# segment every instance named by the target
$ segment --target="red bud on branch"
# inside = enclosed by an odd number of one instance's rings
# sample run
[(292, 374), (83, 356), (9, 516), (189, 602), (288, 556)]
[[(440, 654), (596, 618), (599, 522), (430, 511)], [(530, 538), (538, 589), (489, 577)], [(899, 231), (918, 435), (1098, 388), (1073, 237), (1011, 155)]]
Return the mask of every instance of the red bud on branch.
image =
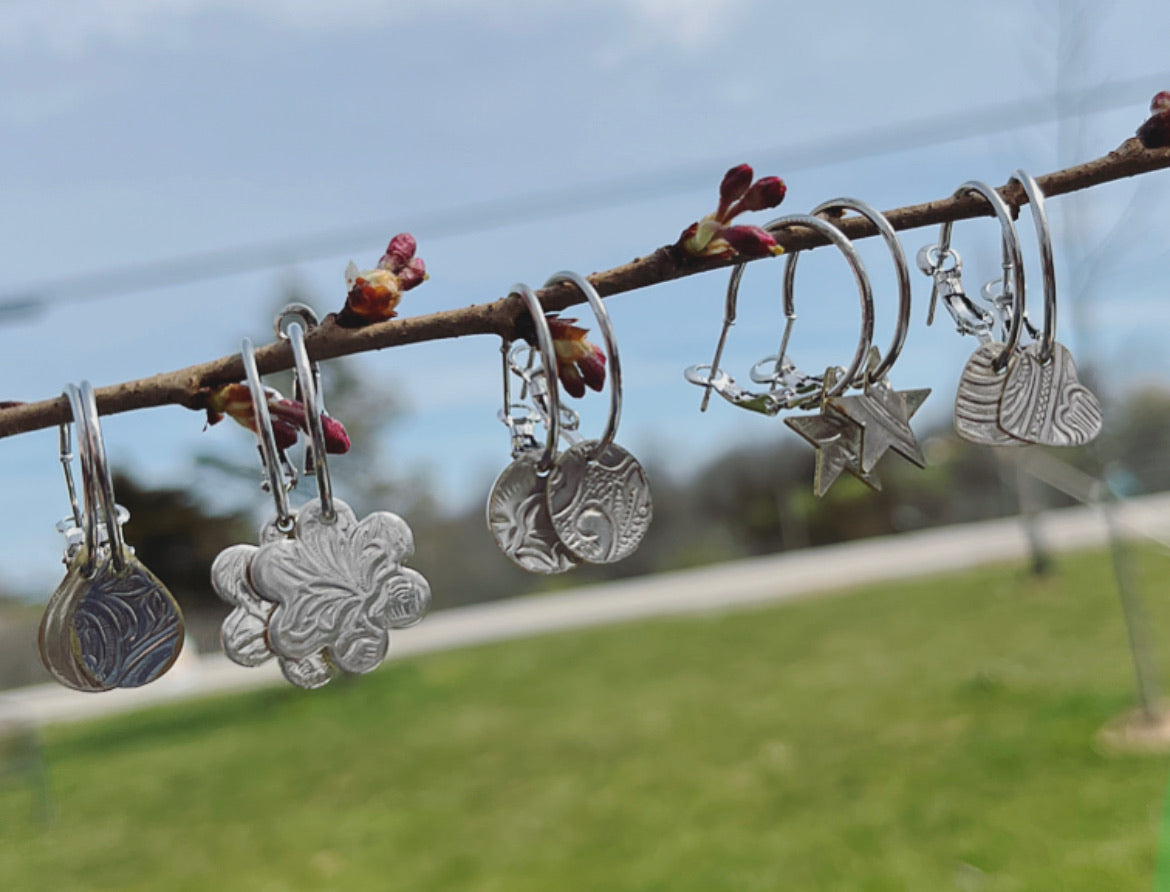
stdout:
[(586, 387), (598, 392), (604, 387), (606, 358), (604, 352), (596, 345), (585, 339), (588, 330), (574, 324), (578, 321), (551, 315), (546, 317), (552, 334), (557, 362), (558, 377), (568, 393), (577, 398), (584, 396)]
[[(215, 425), (226, 416), (230, 417), (242, 426), (256, 433), (257, 429), (250, 388), (245, 383), (232, 383), (213, 390), (207, 400), (206, 409), (208, 424)], [(277, 447), (282, 450), (297, 444), (299, 430), (307, 432), (307, 415), (302, 403), (270, 393), (267, 400)], [(322, 417), (327, 452), (333, 454), (343, 454), (349, 450), (351, 444), (346, 430), (340, 422), (323, 412)]]
[(387, 249), (374, 269), (360, 270), (352, 261), (346, 268), (347, 293), (346, 304), (336, 318), (337, 324), (347, 327), (357, 327), (394, 318), (402, 293), (420, 284), (427, 279), (425, 264), (422, 259), (415, 256), (418, 244), (410, 233), (399, 233), (389, 243)]
[(738, 253), (750, 257), (756, 257), (783, 253), (772, 237), (757, 226), (731, 226), (731, 221), (741, 213), (771, 208), (781, 203), (786, 194), (786, 184), (779, 178), (771, 175), (752, 182), (754, 174), (750, 165), (742, 164), (727, 170), (720, 185), (720, 201), (716, 210), (685, 229), (676, 244), (687, 254), (698, 257), (730, 257)]
[(1152, 116), (1145, 121), (1137, 131), (1137, 135), (1143, 146), (1150, 149), (1170, 146), (1170, 91), (1162, 91), (1155, 95), (1151, 103)]

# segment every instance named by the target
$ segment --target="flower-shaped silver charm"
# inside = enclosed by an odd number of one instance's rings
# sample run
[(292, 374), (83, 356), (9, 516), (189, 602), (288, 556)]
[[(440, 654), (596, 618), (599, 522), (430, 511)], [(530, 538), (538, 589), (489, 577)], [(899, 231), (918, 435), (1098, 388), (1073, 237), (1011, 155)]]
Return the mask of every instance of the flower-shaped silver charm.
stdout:
[[(262, 599), (252, 586), (248, 576), (249, 563), (259, 549), (255, 546), (242, 544), (227, 548), (218, 555), (212, 565), (211, 580), (216, 593), (234, 608), (225, 619), (221, 628), (221, 639), (226, 656), (237, 664), (248, 667), (258, 666), (275, 656), (267, 638), (267, 624), (276, 604)], [(301, 688), (313, 689), (325, 686), (337, 673), (326, 653), (318, 653), (298, 660), (279, 658), (280, 668), (287, 680)], [(269, 525), (262, 534), (261, 541), (272, 540), (266, 533), (270, 529), (275, 533), (275, 527)]]
[(352, 674), (372, 671), (387, 657), (390, 630), (412, 626), (423, 618), (430, 604), (430, 586), (420, 573), (401, 565), (413, 552), (413, 536), (405, 520), (389, 512), (374, 512), (359, 523), (351, 508), (338, 498), (333, 500), (336, 516), (331, 522), (322, 517), (320, 502), (309, 503), (298, 513), (293, 536), (262, 544), (251, 560), (249, 574), (255, 594), (277, 604), (268, 618), (268, 642), (274, 652), (286, 659), (303, 659), (324, 651), (337, 667)]

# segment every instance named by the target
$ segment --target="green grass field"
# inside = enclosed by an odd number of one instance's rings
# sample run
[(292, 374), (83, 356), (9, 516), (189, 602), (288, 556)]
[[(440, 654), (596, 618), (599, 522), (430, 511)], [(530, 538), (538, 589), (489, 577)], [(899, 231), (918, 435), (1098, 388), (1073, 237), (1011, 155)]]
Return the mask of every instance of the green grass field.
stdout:
[[(488, 646), (393, 664), (378, 673), (311, 694), (288, 689), (207, 701), (49, 732), (45, 747), (57, 820), (44, 828), (29, 817), (31, 797), (18, 787), (0, 787), (0, 890), (399, 890), (1124, 890), (1152, 888), (1169, 762), (1163, 757), (1109, 757), (1093, 746), (1097, 729), (1133, 702), (1131, 669), (1109, 564), (1100, 554), (1063, 558), (1057, 575), (1036, 582), (1014, 567), (902, 584), (748, 613), (652, 622)], [(1170, 642), (1169, 557), (1145, 551), (1137, 559), (1159, 636)]]

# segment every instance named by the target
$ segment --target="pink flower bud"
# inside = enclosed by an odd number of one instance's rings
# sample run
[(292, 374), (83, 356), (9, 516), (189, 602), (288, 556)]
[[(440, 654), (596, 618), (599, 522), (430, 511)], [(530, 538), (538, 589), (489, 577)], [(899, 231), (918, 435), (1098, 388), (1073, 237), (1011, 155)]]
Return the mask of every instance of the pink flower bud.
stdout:
[(400, 233), (391, 239), (383, 256), (378, 263), (379, 268), (397, 272), (405, 266), (415, 254), (417, 247), (416, 241), (410, 233)]
[(1151, 103), (1152, 116), (1145, 121), (1137, 131), (1137, 136), (1144, 147), (1151, 149), (1170, 146), (1170, 91), (1162, 91), (1155, 96)]
[(605, 384), (605, 355), (599, 347), (585, 339), (588, 330), (575, 325), (576, 319), (548, 316), (547, 320), (553, 337), (558, 376), (565, 389), (572, 397), (583, 397), (587, 386), (599, 392)]
[(401, 291), (407, 291), (417, 286), (427, 279), (426, 267), (422, 258), (414, 257), (398, 272), (398, 280)]
[(350, 449), (351, 441), (343, 424), (327, 414), (322, 414), (322, 420), (326, 444), (326, 451), (331, 454), (344, 454)]
[(777, 245), (773, 237), (760, 227), (747, 225), (728, 226), (717, 233), (717, 239), (722, 239), (738, 254), (748, 257), (762, 257), (783, 254), (783, 249)]
[(728, 218), (730, 220), (742, 212), (763, 210), (775, 207), (782, 202), (786, 194), (786, 184), (780, 178), (773, 176), (762, 178), (754, 183), (730, 211)]
[(751, 184), (754, 173), (751, 167), (746, 164), (741, 164), (727, 171), (720, 185), (720, 199), (719, 206), (716, 212), (716, 217), (723, 219), (723, 214), (732, 203), (746, 192)]

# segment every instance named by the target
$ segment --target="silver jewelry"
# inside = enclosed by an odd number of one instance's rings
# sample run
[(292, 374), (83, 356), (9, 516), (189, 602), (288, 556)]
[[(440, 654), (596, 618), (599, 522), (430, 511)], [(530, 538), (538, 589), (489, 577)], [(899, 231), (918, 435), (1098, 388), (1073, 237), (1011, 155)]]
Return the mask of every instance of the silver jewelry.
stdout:
[(560, 540), (577, 558), (590, 563), (612, 563), (629, 556), (638, 548), (652, 521), (652, 498), (645, 472), (634, 456), (614, 441), (620, 420), (622, 399), (621, 365), (614, 330), (606, 307), (593, 285), (584, 277), (572, 272), (559, 272), (545, 283), (546, 288), (558, 283), (571, 283), (585, 295), (597, 319), (606, 347), (609, 371), (610, 409), (605, 429), (600, 439), (577, 442), (558, 456), (549, 474), (546, 495), (551, 523)]
[[(503, 366), (503, 408), (499, 416), (511, 432), (513, 461), (498, 476), (489, 494), (486, 509), (487, 526), (497, 545), (508, 558), (528, 572), (546, 575), (566, 572), (580, 561), (562, 542), (553, 525), (546, 496), (549, 472), (555, 462), (562, 423), (553, 339), (539, 300), (527, 285), (518, 282), (510, 291), (524, 300), (533, 322), (540, 361), (538, 369), (529, 369), (513, 362), (512, 345), (505, 341), (501, 347)], [(531, 398), (532, 406), (513, 404), (511, 392), (511, 376), (518, 374), (525, 384), (520, 398)], [(545, 425), (546, 439), (542, 449), (533, 436), (536, 423)]]
[(1054, 339), (1057, 310), (1054, 259), (1043, 194), (1033, 177), (1019, 169), (1012, 178), (1021, 183), (1027, 196), (1040, 247), (1045, 303), (1043, 338), (1027, 345), (1016, 358), (1007, 376), (999, 406), (998, 419), (1000, 427), (1013, 436), (1034, 443), (1053, 446), (1077, 446), (1089, 442), (1099, 434), (1102, 426), (1101, 408), (1096, 398), (1089, 389), (1079, 382), (1074, 361), (1068, 350)]
[(72, 475), (69, 427), (63, 424), (60, 431), (61, 456), (73, 515), (65, 526), (67, 575), (50, 599), (38, 632), (39, 651), (46, 668), (62, 685), (86, 692), (145, 685), (163, 675), (176, 661), (184, 641), (184, 624), (179, 606), (165, 586), (136, 557), (124, 541), (122, 527), (129, 513), (116, 504), (93, 389), (85, 380), (79, 387), (69, 385), (65, 388), (77, 430), (82, 469), (85, 512), (81, 512)]

